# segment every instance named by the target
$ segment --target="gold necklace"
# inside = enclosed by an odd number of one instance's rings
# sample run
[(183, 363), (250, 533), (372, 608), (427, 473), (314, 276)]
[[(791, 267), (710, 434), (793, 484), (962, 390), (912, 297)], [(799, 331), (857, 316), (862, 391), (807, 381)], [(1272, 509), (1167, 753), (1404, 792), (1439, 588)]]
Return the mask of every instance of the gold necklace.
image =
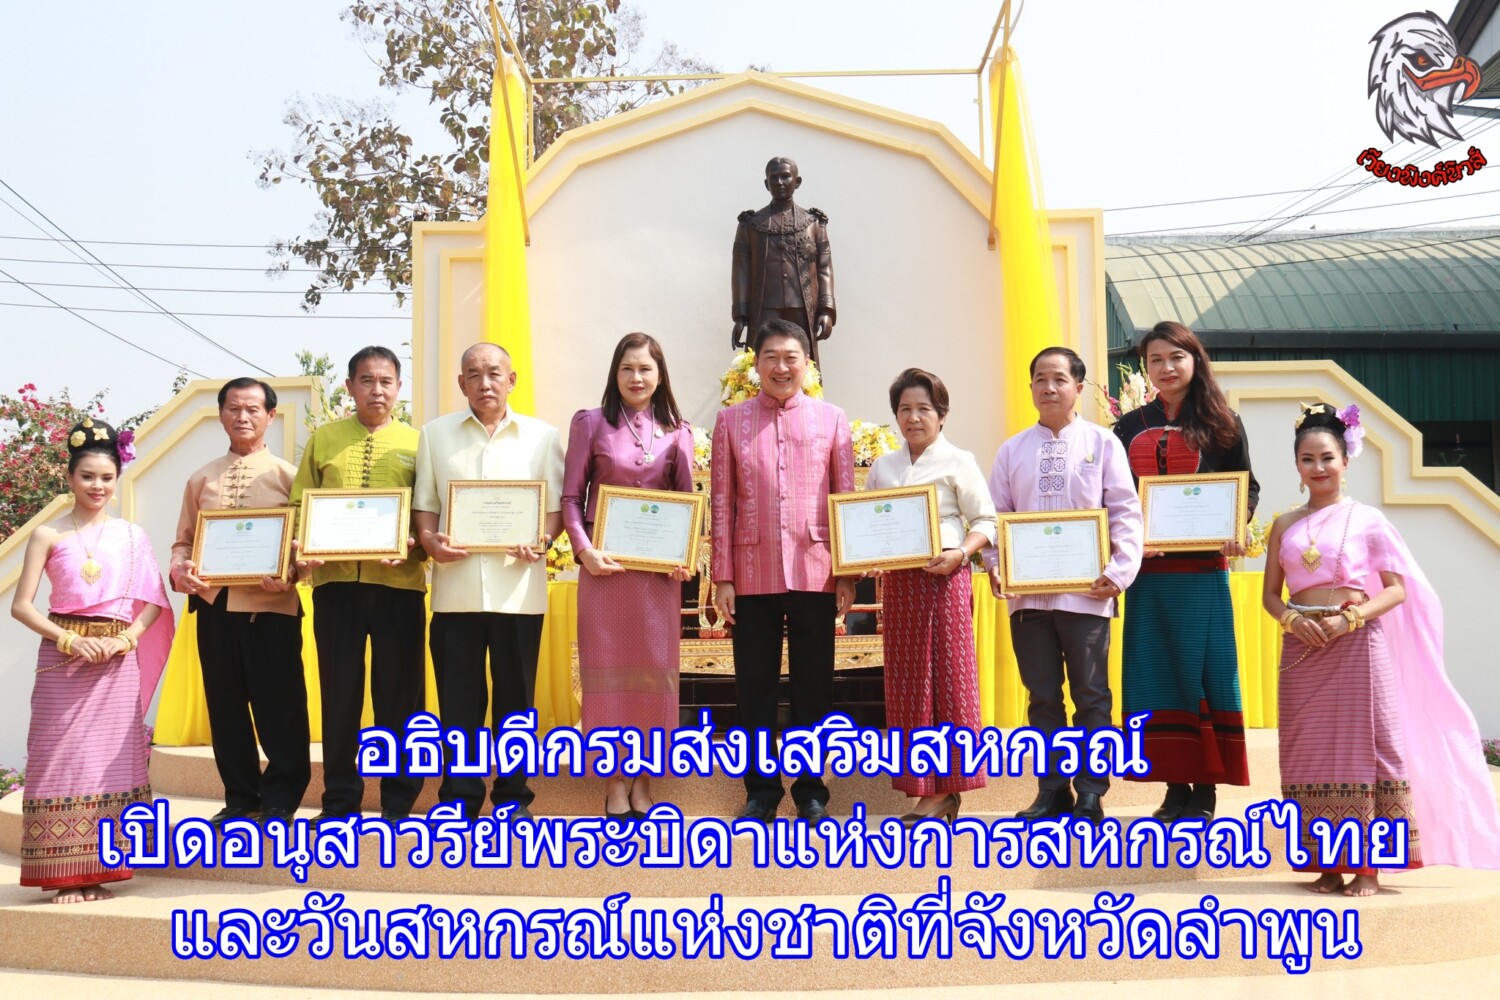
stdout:
[[(1309, 513), (1305, 519), (1307, 523), (1309, 543), (1306, 549), (1301, 554), (1301, 561), (1309, 572), (1316, 570), (1321, 564), (1322, 558), (1320, 550), (1318, 549), (1311, 519), (1314, 512), (1309, 505)], [(1330, 507), (1335, 507), (1339, 506), (1339, 501), (1335, 501)]]
[[(76, 520), (76, 511), (70, 511), (70, 518), (75, 528), (75, 535), (78, 541), (79, 548), (84, 552), (86, 559), (79, 571), (81, 577), (87, 584), (94, 585), (102, 575), (102, 568), (94, 558), (93, 551), (85, 544), (83, 533)], [(93, 548), (97, 550), (104, 529), (107, 524), (107, 520), (99, 528)]]

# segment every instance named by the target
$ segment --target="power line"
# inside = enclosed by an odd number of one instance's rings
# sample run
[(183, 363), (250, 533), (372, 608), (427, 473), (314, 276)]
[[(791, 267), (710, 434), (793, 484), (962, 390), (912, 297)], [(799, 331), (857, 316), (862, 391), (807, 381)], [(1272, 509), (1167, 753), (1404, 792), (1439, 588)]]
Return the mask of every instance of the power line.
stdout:
[[(1433, 228), (1449, 224), (1498, 217), (1500, 213), (1491, 212), (1477, 215), (1416, 223), (1400, 226), (1384, 226), (1362, 230), (1350, 230), (1322, 233), (1315, 233), (1275, 240), (1260, 240), (1236, 242), (1233, 238), (1218, 242), (1198, 244), (1179, 249), (1168, 249), (1132, 254), (1133, 258), (1142, 258), (1197, 253), (1207, 249), (1233, 249), (1269, 247), (1298, 242), (1348, 238), (1357, 236), (1411, 229)], [(1477, 239), (1497, 238), (1493, 236), (1484, 236)]]
[[(1225, 201), (1254, 199), (1265, 197), (1313, 192), (1324, 189), (1319, 187), (1314, 188), (1292, 189), (1225, 196), (1220, 196), (1162, 203), (1146, 204), (1102, 209), (1106, 212), (1122, 212), (1169, 207), (1177, 207)], [(1351, 184), (1340, 186), (1347, 187), (1362, 186), (1365, 182), (1356, 182)]]
[[(1345, 254), (1306, 259), (1293, 259), (1245, 265), (1202, 271), (1149, 275), (1130, 278), (1109, 278), (1110, 284), (1119, 284), (1143, 281), (1159, 281), (1171, 278), (1182, 278), (1244, 272), (1291, 265), (1316, 264), (1357, 258), (1388, 252), (1383, 249), (1372, 249)], [(1500, 235), (1487, 235), (1474, 237), (1449, 239), (1413, 245), (1405, 249), (1420, 249), (1430, 247), (1451, 246), (1476, 242), (1493, 241), (1500, 245)]]
[[(7, 182), (0, 178), (0, 184), (55, 230), (70, 242), (62, 244), (77, 256), (73, 246), (77, 246), (113, 279), (152, 307), (156, 311), (166, 316), (201, 340), (250, 367), (270, 376), (271, 372), (235, 352), (192, 326), (132, 284), (91, 251), (77, 243), (64, 229), (28, 200)], [(33, 227), (45, 232), (34, 220), (26, 219)], [(7, 206), (25, 219), (24, 215), (6, 202)]]
[[(1414, 204), (1424, 204), (1432, 202), (1500, 193), (1499, 189), (1460, 192), (1455, 194), (1421, 197), (1380, 205), (1332, 209), (1306, 213), (1304, 217), (1372, 211)], [(1106, 237), (1122, 237), (1155, 234), (1167, 234), (1217, 228), (1223, 226), (1243, 225), (1260, 221), (1275, 221), (1281, 217), (1272, 217), (1267, 219), (1255, 220), (1237, 220), (1198, 225), (1131, 231), (1120, 233), (1106, 233)]]
[[(246, 244), (224, 243), (113, 240), (65, 240), (49, 235), (40, 236), (0, 235), (0, 240), (40, 242), (73, 242), (90, 245), (133, 246), (181, 248), (236, 249), (268, 249), (268, 244)], [(330, 242), (322, 245), (329, 248), (347, 250), (378, 249), (396, 250), (409, 249), (409, 244), (379, 243), (352, 244)]]
[[(205, 294), (250, 294), (305, 295), (304, 291), (295, 289), (246, 289), (163, 287), (139, 286), (141, 291)], [(58, 282), (30, 282), (37, 287), (72, 288), (114, 291), (124, 291), (116, 285)], [(329, 289), (327, 294), (388, 296), (394, 293), (388, 291)]]
[[(203, 374), (162, 356), (111, 331), (71, 308), (52, 299), (40, 290), (33, 288), (0, 268), (0, 274), (25, 287), (51, 304), (51, 306), (69, 312), (79, 319), (114, 339), (169, 365), (176, 369), (185, 371), (200, 378), (206, 378)], [(35, 308), (50, 308), (47, 306), (35, 306)]]
[[(118, 263), (109, 266), (113, 268), (141, 268), (150, 269), (249, 272), (264, 274), (270, 271), (278, 273), (325, 273), (323, 268), (279, 268), (226, 266), (163, 264)], [(75, 266), (95, 266), (91, 262), (82, 260), (66, 260), (39, 258), (0, 257), (0, 261), (26, 263)]]
[[(273, 314), (226, 313), (216, 312), (182, 312), (177, 315), (197, 317), (286, 320), (348, 320), (361, 321), (394, 320), (409, 322), (412, 317), (403, 315), (387, 316), (355, 316), (345, 315), (337, 316), (315, 313)], [(53, 302), (52, 306), (30, 303), (0, 302), (0, 307), (43, 309), (56, 307), (72, 312), (91, 312), (116, 314), (159, 315), (158, 310), (96, 307), (70, 307)]]

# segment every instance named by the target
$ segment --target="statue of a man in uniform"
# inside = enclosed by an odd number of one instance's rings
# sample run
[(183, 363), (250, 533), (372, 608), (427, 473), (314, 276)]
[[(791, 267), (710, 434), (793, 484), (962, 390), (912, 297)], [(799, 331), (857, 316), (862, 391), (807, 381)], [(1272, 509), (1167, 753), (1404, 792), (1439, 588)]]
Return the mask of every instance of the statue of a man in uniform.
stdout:
[(812, 361), (818, 361), (817, 343), (829, 337), (836, 319), (831, 254), (827, 232), (827, 216), (816, 208), (804, 209), (794, 203), (793, 196), (802, 183), (795, 161), (779, 156), (767, 163), (765, 185), (771, 195), (771, 202), (761, 210), (741, 212), (734, 242), (732, 276), (732, 347), (737, 350), (745, 346), (764, 322), (777, 317), (792, 321), (810, 334)]

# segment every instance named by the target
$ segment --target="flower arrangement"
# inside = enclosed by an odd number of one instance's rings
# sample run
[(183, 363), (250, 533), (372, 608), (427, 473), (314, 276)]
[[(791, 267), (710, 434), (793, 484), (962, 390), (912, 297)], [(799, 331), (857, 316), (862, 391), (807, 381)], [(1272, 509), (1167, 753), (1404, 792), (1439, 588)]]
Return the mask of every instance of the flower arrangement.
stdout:
[(869, 467), (880, 456), (893, 451), (899, 447), (898, 439), (888, 425), (871, 423), (856, 418), (851, 424), (851, 429), (855, 463), (856, 467)]
[(1248, 542), (1246, 549), (1246, 558), (1258, 558), (1264, 555), (1266, 551), (1266, 542), (1273, 524), (1282, 512), (1271, 513), (1268, 520), (1262, 521), (1259, 515), (1253, 517), (1247, 526)]
[(546, 557), (547, 574), (549, 582), (555, 580), (561, 573), (574, 569), (577, 565), (567, 531), (562, 531), (553, 541), (547, 552)]
[[(761, 386), (759, 374), (755, 367), (756, 354), (752, 349), (747, 348), (736, 355), (720, 379), (722, 406), (730, 406), (747, 400), (759, 394)], [(803, 380), (802, 389), (808, 396), (821, 399), (823, 395), (820, 374), (815, 363), (809, 361), (808, 368)]]
[(1135, 369), (1127, 363), (1119, 363), (1117, 367), (1121, 382), (1121, 392), (1118, 398), (1109, 396), (1104, 386), (1094, 383), (1101, 408), (1107, 411), (1111, 418), (1111, 425), (1125, 414), (1155, 400), (1158, 395), (1158, 389), (1147, 380), (1143, 372)]
[(0, 798), (14, 792), (18, 792), (24, 790), (24, 773), (18, 770), (4, 767), (0, 767)]
[(1489, 766), (1500, 767), (1500, 740), (1489, 739), (1481, 741), (1485, 759)]
[(710, 468), (710, 462), (712, 446), (712, 439), (710, 433), (695, 425), (692, 429), (694, 444), (694, 453), (693, 468), (694, 472), (708, 472)]
[(1360, 412), (1357, 404), (1351, 404), (1338, 412), (1338, 416), (1345, 425), (1346, 429), (1344, 435), (1348, 456), (1352, 458), (1358, 456), (1362, 451), (1362, 444), (1365, 433), (1360, 417)]

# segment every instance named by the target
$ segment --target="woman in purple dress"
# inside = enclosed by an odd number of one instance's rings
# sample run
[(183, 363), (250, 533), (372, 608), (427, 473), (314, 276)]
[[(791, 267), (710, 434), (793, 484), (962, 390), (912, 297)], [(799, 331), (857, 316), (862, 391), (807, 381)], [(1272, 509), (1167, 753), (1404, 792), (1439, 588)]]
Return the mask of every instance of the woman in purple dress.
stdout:
[[(581, 571), (578, 592), (578, 653), (582, 693), (582, 724), (585, 732), (602, 727), (627, 726), (648, 732), (653, 726), (670, 730), (678, 726), (678, 679), (681, 625), (681, 583), (693, 576), (694, 568), (681, 568), (670, 574), (626, 570), (610, 557), (591, 547), (598, 487), (607, 485), (692, 493), (694, 438), (674, 399), (663, 351), (655, 339), (644, 333), (630, 333), (617, 343), (600, 408), (577, 412), (570, 428), (562, 500), (563, 520)], [(605, 816), (639, 818), (652, 806), (648, 777), (641, 776), (628, 783), (618, 773), (606, 780)]]

